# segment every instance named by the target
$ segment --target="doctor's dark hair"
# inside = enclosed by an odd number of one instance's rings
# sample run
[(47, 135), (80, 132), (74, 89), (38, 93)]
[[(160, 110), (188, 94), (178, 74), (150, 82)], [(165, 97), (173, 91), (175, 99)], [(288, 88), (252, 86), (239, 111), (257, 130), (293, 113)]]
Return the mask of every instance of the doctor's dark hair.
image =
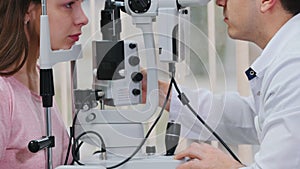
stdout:
[(296, 14), (300, 13), (300, 0), (281, 0), (281, 5), (282, 3), (283, 8), (293, 15), (298, 15)]
[(25, 34), (24, 25), (25, 27), (24, 19), (30, 3), (38, 3), (42, 2), (39, 0), (1, 0), (0, 3), (0, 76), (8, 76), (12, 75), (20, 70), (24, 64), (27, 58), (28, 54), (28, 41)]

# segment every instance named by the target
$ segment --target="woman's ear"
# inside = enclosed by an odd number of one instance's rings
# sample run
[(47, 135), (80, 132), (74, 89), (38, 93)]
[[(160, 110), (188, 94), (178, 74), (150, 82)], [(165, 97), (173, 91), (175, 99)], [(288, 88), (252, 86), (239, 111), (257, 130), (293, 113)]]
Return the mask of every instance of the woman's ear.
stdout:
[(24, 24), (27, 25), (30, 20), (30, 17), (28, 12), (26, 12), (24, 20)]
[(25, 25), (28, 24), (28, 23), (32, 18), (34, 15), (31, 14), (33, 13), (36, 6), (36, 4), (32, 2), (31, 2), (28, 8), (24, 18), (24, 23)]
[(260, 3), (260, 8), (261, 12), (265, 13), (266, 12), (273, 8), (277, 2), (279, 0), (260, 0), (261, 4)]

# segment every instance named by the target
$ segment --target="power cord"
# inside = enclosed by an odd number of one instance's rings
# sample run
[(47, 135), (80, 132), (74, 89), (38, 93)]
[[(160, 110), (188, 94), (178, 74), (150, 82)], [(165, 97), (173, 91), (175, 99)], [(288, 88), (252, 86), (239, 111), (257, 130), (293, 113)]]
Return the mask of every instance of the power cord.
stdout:
[[(87, 131), (82, 133), (77, 137), (75, 139), (75, 143), (79, 143), (77, 142), (81, 139), (80, 138), (88, 134), (93, 134), (95, 135), (100, 139), (101, 143), (101, 150), (96, 152), (99, 153), (105, 153), (106, 151), (106, 147), (103, 139), (101, 135), (94, 131)], [(77, 164), (81, 165), (85, 165), (79, 161), (79, 157), (78, 154), (79, 150), (83, 143), (84, 142), (80, 142), (80, 144), (76, 147), (74, 144), (73, 147), (74, 147), (72, 152), (73, 158), (73, 162), (74, 160)]]
[[(77, 142), (78, 144), (79, 137), (78, 139), (79, 135), (76, 139), (75, 136), (75, 130), (74, 126), (81, 108), (82, 108), (85, 103), (85, 102), (94, 97), (95, 97), (95, 93), (91, 92), (84, 98), (82, 102), (77, 109), (75, 113), (74, 117), (72, 121), (72, 124), (70, 128), (70, 134), (68, 146), (67, 152), (65, 160), (64, 165), (67, 165), (68, 163), (69, 156), (72, 146), (72, 154), (73, 158), (72, 163), (73, 164), (75, 160), (78, 164), (79, 164), (77, 155), (79, 151), (79, 147), (80, 148), (82, 144), (77, 146), (77, 149), (76, 146)], [(91, 133), (97, 135), (98, 137), (101, 141), (102, 146), (101, 147), (101, 151), (106, 151), (106, 147), (103, 138), (97, 133), (92, 131), (88, 131), (83, 133), (79, 136), (81, 137), (86, 134)], [(73, 141), (73, 146), (72, 143), (72, 139)], [(74, 154), (75, 152), (76, 154)]]
[(189, 109), (203, 125), (210, 131), (213, 135), (224, 147), (230, 154), (233, 158), (241, 164), (243, 163), (239, 160), (239, 159), (229, 147), (219, 135), (204, 121), (192, 107), (189, 103), (189, 100), (185, 94), (181, 92), (174, 78), (172, 76), (171, 83), (175, 85), (174, 86), (178, 94), (178, 97), (180, 101), (181, 101), (183, 105), (188, 107)]
[(135, 151), (127, 158), (118, 164), (115, 165), (110, 167), (107, 167), (107, 169), (113, 169), (118, 167), (126, 163), (135, 156), (138, 151), (140, 151), (140, 150), (150, 135), (152, 131), (157, 124), (161, 117), (165, 109), (169, 99), (172, 87), (172, 82), (171, 80), (169, 86), (168, 91), (166, 96), (166, 100), (165, 98), (164, 103), (159, 114), (145, 136), (145, 137), (141, 143)]

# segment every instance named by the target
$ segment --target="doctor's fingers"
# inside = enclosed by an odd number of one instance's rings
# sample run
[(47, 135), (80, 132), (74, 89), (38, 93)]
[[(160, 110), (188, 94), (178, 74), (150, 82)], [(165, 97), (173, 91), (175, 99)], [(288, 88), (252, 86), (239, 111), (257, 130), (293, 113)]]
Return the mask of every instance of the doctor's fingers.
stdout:
[(204, 145), (197, 143), (192, 143), (188, 148), (177, 154), (176, 154), (174, 158), (178, 160), (183, 158), (186, 157), (190, 158), (191, 159), (203, 159), (204, 152), (202, 150), (202, 146)]
[(197, 159), (192, 159), (188, 161), (183, 164), (182, 164), (175, 168), (178, 169), (202, 169), (201, 165), (201, 161)]

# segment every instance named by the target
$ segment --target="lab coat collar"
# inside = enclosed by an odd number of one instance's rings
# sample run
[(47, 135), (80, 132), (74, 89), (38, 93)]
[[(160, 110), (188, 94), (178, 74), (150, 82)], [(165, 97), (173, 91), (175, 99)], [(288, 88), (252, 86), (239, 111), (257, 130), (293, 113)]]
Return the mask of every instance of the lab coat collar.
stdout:
[(246, 71), (245, 72), (247, 77), (249, 81), (256, 77), (256, 73), (251, 67)]
[[(255, 73), (255, 77), (263, 77), (266, 69), (275, 59), (279, 54), (282, 50), (289, 40), (290, 39), (296, 35), (300, 31), (295, 28), (300, 28), (300, 13), (292, 18), (279, 29), (279, 30), (270, 41), (262, 52), (260, 56), (258, 57), (246, 72), (252, 69)], [(249, 78), (250, 77), (246, 74), (247, 76), (249, 80), (253, 79), (254, 78)]]

